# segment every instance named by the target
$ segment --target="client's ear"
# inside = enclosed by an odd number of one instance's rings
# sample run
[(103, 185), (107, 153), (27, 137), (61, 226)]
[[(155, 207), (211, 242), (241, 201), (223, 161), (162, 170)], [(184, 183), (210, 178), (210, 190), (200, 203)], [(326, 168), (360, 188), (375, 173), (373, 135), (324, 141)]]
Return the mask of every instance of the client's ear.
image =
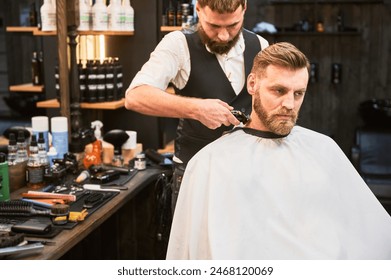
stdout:
[(254, 95), (254, 94), (256, 91), (256, 77), (254, 73), (250, 73), (248, 76), (247, 81), (247, 89), (250, 95)]

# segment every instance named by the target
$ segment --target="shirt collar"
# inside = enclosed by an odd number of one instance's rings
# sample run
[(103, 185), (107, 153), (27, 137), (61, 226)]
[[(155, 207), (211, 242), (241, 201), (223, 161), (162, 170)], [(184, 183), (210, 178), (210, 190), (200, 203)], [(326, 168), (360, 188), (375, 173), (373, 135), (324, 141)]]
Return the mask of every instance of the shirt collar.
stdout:
[(232, 129), (232, 130), (225, 132), (227, 133), (231, 133), (235, 131), (242, 130), (247, 134), (249, 134), (257, 137), (264, 138), (272, 139), (283, 138), (289, 135), (290, 134), (284, 135), (279, 135), (272, 132), (266, 131), (257, 130), (252, 128), (244, 127), (240, 126), (237, 126)]

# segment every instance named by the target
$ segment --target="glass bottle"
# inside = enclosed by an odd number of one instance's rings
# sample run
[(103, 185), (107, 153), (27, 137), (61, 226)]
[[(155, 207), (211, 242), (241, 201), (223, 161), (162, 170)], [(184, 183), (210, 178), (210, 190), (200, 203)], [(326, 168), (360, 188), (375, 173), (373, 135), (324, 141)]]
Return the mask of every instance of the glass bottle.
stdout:
[(26, 175), (27, 183), (27, 187), (31, 189), (38, 189), (44, 186), (44, 170), (41, 164), (40, 160), (38, 147), (36, 137), (36, 135), (32, 135), (30, 144), (29, 149), (29, 158), (28, 158)]
[(8, 149), (8, 165), (16, 165), (17, 152), (17, 148), (15, 135), (14, 133), (10, 133), (9, 136), (9, 141), (7, 149)]
[(38, 144), (38, 150), (39, 160), (44, 172), (45, 175), (45, 171), (49, 169), (49, 162), (47, 153), (46, 149), (46, 145), (44, 136), (43, 132), (39, 132), (38, 141), (37, 146)]

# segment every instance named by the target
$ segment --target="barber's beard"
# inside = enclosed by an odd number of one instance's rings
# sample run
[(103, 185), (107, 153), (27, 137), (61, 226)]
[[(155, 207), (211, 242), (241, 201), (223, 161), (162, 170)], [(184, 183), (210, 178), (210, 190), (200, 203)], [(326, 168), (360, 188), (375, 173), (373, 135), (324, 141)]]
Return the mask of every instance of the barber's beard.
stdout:
[[(258, 94), (257, 94), (254, 101), (254, 111), (257, 115), (260, 121), (269, 131), (274, 133), (278, 135), (288, 135), (296, 123), (298, 117), (298, 113), (296, 113), (292, 110), (289, 110), (283, 107), (283, 108), (278, 109), (278, 111), (268, 113), (263, 106), (260, 98)], [(287, 120), (282, 120), (277, 118), (277, 115), (288, 115), (291, 117)]]
[(198, 28), (198, 32), (202, 42), (207, 45), (211, 52), (218, 54), (225, 54), (229, 52), (232, 47), (236, 44), (239, 39), (240, 33), (242, 32), (238, 32), (238, 33), (233, 39), (229, 41), (224, 43), (218, 42), (213, 39), (208, 37), (208, 36), (203, 29), (201, 25), (199, 25)]

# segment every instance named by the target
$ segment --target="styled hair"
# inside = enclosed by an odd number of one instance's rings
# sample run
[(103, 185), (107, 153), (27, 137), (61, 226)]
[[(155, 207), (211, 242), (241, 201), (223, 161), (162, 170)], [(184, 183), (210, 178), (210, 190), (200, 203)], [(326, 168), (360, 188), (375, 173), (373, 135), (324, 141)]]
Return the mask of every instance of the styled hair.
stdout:
[(206, 5), (207, 6), (213, 11), (217, 12), (221, 14), (227, 13), (231, 13), (235, 12), (241, 5), (244, 9), (246, 6), (247, 0), (197, 0), (197, 2), (203, 9)]
[(272, 44), (267, 47), (259, 52), (254, 59), (253, 63), (252, 72), (259, 76), (264, 74), (266, 70), (267, 66), (271, 65), (285, 67), (294, 70), (305, 68), (310, 72), (310, 63), (307, 57), (300, 50), (290, 43), (286, 42), (280, 42), (278, 43)]

